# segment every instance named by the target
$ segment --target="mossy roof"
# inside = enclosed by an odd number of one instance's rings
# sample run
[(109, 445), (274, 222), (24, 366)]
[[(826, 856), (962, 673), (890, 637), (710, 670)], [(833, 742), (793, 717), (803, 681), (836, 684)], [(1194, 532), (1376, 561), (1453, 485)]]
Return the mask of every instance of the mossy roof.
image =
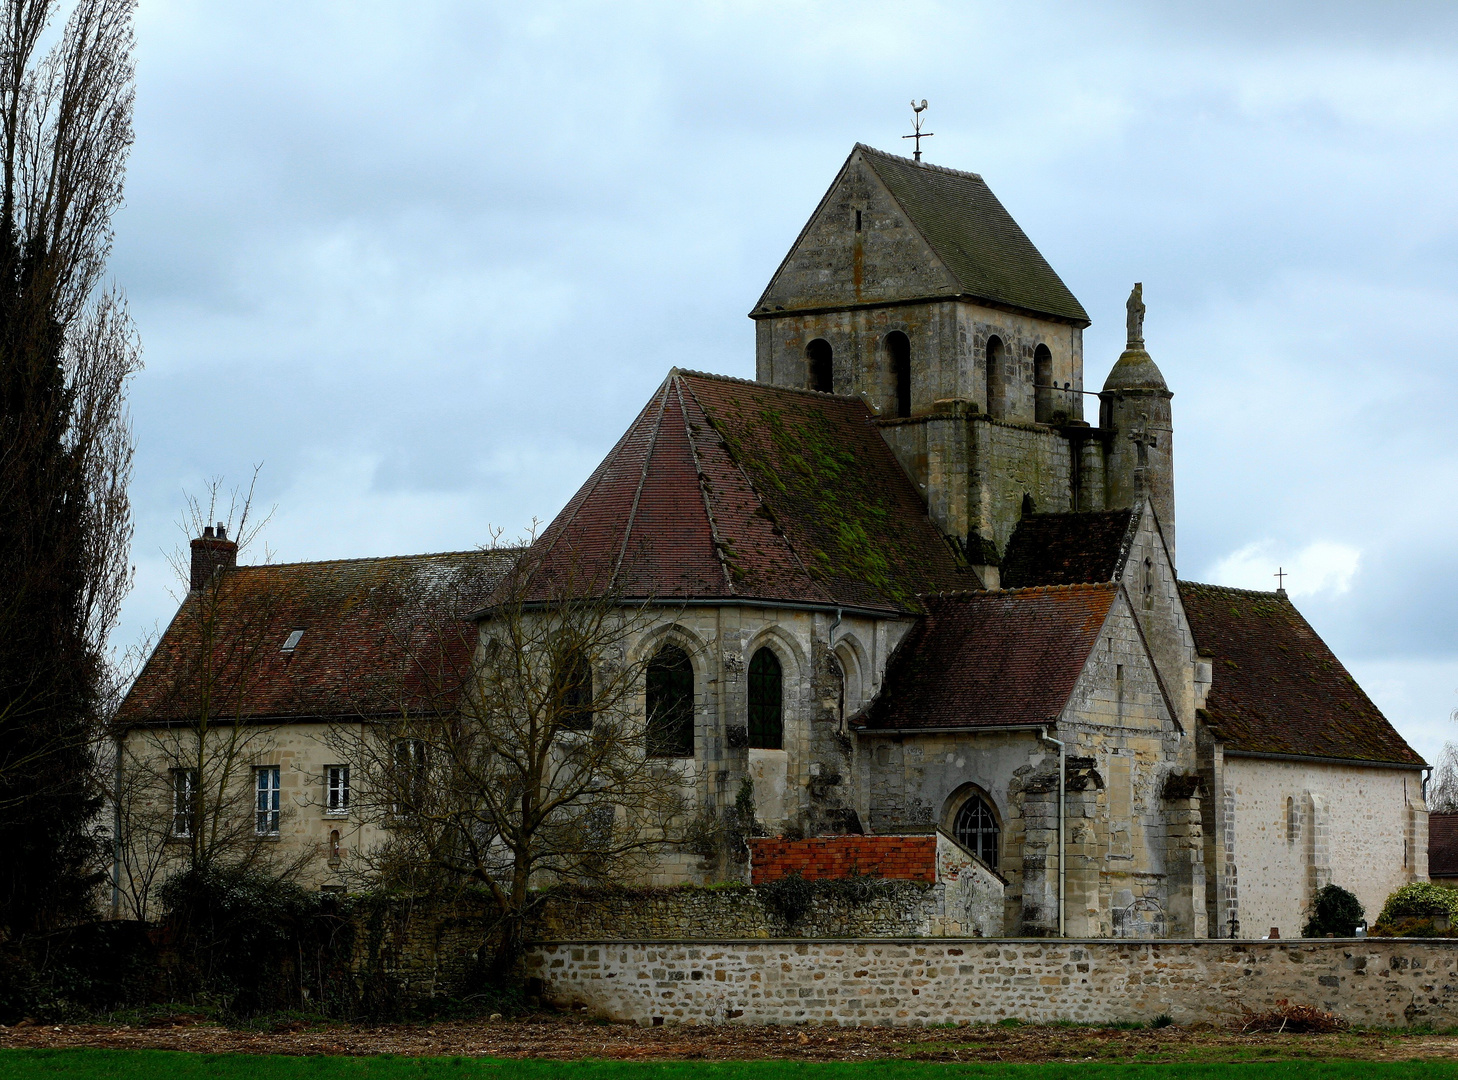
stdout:
[(546, 600), (590, 590), (632, 599), (678, 600), (731, 598), (823, 604), (893, 612), (919, 610), (918, 594), (968, 586), (970, 577), (928, 516), (926, 505), (873, 423), (872, 413), (859, 398), (796, 390), (674, 369), (617, 444), (537, 542), (528, 599)]
[(1084, 308), (978, 174), (917, 162), (857, 144), (866, 164), (875, 172), (966, 294), (1040, 314), (1051, 315), (1086, 327), (1090, 321)]
[[(468, 663), (477, 631), (468, 616), (480, 606), (517, 558), (520, 551), (506, 549), (421, 555), (235, 567), (186, 597), (121, 706), (118, 721), (130, 725), (197, 721), (205, 711), (212, 720), (301, 719), (393, 714), (449, 707)], [(292, 631), (303, 631), (292, 651), (282, 649)]]
[(1198, 651), (1213, 659), (1213, 680), (1203, 712), (1205, 721), (1228, 749), (1245, 752), (1335, 758), (1419, 766), (1424, 760), (1408, 745), (1285, 595), (1180, 581), (1180, 593)]

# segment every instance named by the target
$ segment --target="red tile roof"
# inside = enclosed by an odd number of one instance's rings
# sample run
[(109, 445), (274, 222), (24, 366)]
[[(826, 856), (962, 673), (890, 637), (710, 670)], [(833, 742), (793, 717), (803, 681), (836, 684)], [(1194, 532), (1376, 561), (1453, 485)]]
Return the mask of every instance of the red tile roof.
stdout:
[(540, 538), (529, 557), (537, 561), (527, 599), (545, 599), (584, 587), (632, 598), (783, 600), (891, 611), (916, 610), (917, 593), (969, 586), (951, 547), (928, 518), (925, 504), (873, 424), (871, 411), (857, 398), (788, 389), (675, 369), (607, 457)]
[[(403, 706), (418, 710), (450, 708), (476, 639), (476, 627), (463, 617), (481, 604), (519, 554), (511, 549), (400, 557), (238, 567), (223, 572), (215, 585), (189, 593), (123, 703), (118, 718), (124, 725), (197, 720), (205, 698), (213, 719), (314, 718), (398, 713)], [(291, 652), (281, 650), (292, 631), (304, 631)]]
[(1180, 592), (1197, 648), (1202, 655), (1213, 657), (1213, 680), (1202, 716), (1229, 750), (1421, 765), (1424, 760), (1412, 750), (1285, 596), (1181, 581)]
[(1120, 588), (1108, 583), (933, 596), (926, 598), (926, 612), (889, 659), (882, 690), (857, 722), (864, 729), (902, 729), (1045, 723), (1055, 720), (1064, 708)]
[(776, 838), (749, 839), (752, 886), (767, 884), (797, 872), (807, 880), (841, 879), (852, 876), (872, 876), (881, 878), (933, 882), (937, 881), (937, 838), (934, 834), (908, 836), (838, 836), (792, 841)]
[(1000, 581), (1004, 589), (1114, 581), (1119, 577), (1137, 525), (1132, 509), (1109, 511), (1028, 515), (1018, 523), (1002, 559)]
[(1428, 843), (1429, 877), (1458, 877), (1458, 813), (1432, 812), (1428, 818)]

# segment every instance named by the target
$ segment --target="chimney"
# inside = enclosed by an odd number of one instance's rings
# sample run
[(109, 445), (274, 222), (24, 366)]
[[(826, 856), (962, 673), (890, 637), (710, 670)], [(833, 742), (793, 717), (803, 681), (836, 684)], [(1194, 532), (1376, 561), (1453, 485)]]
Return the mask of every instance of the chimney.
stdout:
[(216, 535), (212, 526), (205, 527), (202, 536), (191, 541), (191, 566), (190, 587), (192, 591), (200, 591), (218, 570), (236, 567), (237, 543), (226, 538), (226, 525), (220, 521), (216, 528)]

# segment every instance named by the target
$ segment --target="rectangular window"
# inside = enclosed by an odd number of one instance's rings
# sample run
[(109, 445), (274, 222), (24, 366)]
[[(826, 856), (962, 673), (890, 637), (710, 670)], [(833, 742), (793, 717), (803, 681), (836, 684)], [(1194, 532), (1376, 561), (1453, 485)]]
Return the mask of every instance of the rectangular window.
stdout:
[(171, 770), (172, 780), (173, 805), (171, 836), (182, 838), (192, 837), (196, 806), (197, 773), (194, 769), (179, 768)]
[(348, 813), (350, 797), (349, 765), (331, 765), (326, 767), (326, 813), (344, 815)]
[(421, 739), (404, 738), (396, 740), (393, 747), (394, 784), (397, 796), (393, 806), (394, 813), (403, 814), (414, 811), (424, 794), (424, 782), (426, 770), (426, 747)]
[(274, 836), (280, 833), (280, 768), (276, 766), (266, 766), (255, 769), (256, 795), (255, 830), (258, 836)]

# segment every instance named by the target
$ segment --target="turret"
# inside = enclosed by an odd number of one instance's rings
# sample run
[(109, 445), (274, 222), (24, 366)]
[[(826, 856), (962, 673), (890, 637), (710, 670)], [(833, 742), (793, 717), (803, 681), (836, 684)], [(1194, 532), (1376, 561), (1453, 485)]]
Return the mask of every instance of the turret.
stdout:
[(1143, 333), (1145, 306), (1142, 301), (1142, 283), (1135, 284), (1128, 300), (1127, 345), (1111, 371), (1099, 396), (1101, 400), (1100, 428), (1113, 432), (1107, 455), (1108, 507), (1131, 507), (1146, 501), (1153, 505), (1163, 531), (1172, 564), (1175, 560), (1175, 515), (1171, 400), (1172, 396), (1157, 365), (1145, 349)]

